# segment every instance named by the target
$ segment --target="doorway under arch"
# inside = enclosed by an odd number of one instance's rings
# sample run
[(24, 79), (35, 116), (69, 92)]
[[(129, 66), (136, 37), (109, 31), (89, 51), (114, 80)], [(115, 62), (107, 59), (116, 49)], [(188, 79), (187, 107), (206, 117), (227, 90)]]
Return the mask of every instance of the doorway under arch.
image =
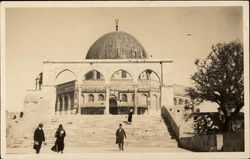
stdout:
[(118, 114), (118, 110), (117, 103), (116, 99), (112, 98), (110, 98), (109, 101), (109, 114), (116, 115)]

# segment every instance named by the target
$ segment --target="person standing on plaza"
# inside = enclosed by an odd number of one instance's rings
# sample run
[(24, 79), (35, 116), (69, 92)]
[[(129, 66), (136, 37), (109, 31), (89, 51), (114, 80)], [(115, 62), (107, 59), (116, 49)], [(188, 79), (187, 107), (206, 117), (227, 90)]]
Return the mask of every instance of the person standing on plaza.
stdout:
[(119, 127), (116, 132), (116, 145), (117, 143), (120, 151), (124, 151), (124, 147), (123, 149), (124, 143), (124, 136), (126, 139), (126, 134), (123, 128), (122, 129), (122, 124), (119, 124)]
[(51, 150), (59, 153), (59, 152), (63, 153), (64, 147), (64, 139), (66, 135), (66, 132), (63, 127), (62, 124), (60, 124), (55, 134), (56, 139), (55, 144), (51, 149)]
[(133, 108), (132, 110), (131, 108), (128, 114), (128, 123), (132, 123), (132, 122)]
[(38, 129), (37, 127), (34, 133), (33, 140), (34, 138), (34, 144), (33, 148), (36, 150), (36, 154), (39, 154), (41, 147), (43, 141), (45, 145), (46, 145), (44, 132), (42, 128), (43, 128), (43, 124), (41, 123), (39, 123)]

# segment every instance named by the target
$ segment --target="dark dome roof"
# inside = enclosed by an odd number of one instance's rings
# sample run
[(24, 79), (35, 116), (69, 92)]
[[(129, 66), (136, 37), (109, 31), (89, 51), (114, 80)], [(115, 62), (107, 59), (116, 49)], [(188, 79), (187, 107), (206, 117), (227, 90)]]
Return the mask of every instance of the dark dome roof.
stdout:
[(86, 59), (143, 59), (148, 58), (148, 56), (144, 48), (137, 39), (133, 36), (125, 32), (119, 31), (115, 31), (106, 34), (101, 37), (95, 41), (95, 42), (89, 49), (86, 56)]

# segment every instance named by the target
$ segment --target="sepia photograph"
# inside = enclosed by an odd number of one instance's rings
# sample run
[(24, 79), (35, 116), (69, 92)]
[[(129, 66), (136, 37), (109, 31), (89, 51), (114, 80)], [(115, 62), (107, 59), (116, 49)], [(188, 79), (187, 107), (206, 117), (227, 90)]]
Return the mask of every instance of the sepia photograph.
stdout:
[(152, 159), (173, 158), (249, 158), (249, 11), (248, 2), (148, 2), (87, 2), (1, 2), (1, 157), (14, 159), (21, 158), (125, 158), (148, 158)]

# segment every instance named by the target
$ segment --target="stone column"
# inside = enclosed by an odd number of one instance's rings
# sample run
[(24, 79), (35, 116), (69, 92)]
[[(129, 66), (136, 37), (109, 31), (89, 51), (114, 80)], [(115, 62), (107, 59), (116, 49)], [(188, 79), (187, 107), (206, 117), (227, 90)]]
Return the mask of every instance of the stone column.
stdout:
[(153, 94), (150, 90), (149, 97), (149, 108), (150, 108), (148, 113), (151, 114), (149, 115), (155, 114), (156, 110), (155, 105), (155, 101), (153, 100), (154, 96), (153, 98)]
[(137, 115), (137, 111), (138, 97), (137, 90), (138, 90), (137, 86), (134, 86), (134, 114)]
[(70, 113), (71, 115), (71, 101), (69, 93), (68, 95), (68, 111), (67, 109), (69, 115)]
[(73, 98), (70, 98), (70, 114), (74, 114), (74, 91), (72, 95)]
[(157, 115), (160, 115), (159, 100), (159, 96), (157, 94), (155, 98), (156, 98), (156, 104), (155, 102), (156, 106), (156, 111)]
[(73, 110), (73, 114), (77, 114), (78, 110), (78, 89), (74, 91), (74, 103)]
[(78, 115), (81, 115), (81, 87), (79, 84), (78, 89)]
[(63, 107), (62, 100), (62, 95), (59, 99), (60, 103), (59, 101), (60, 105), (59, 106), (59, 115), (62, 115), (62, 109), (61, 108)]
[(68, 100), (67, 93), (64, 97), (64, 114), (67, 114), (68, 109), (67, 108), (68, 104)]
[(59, 98), (57, 98), (56, 111), (55, 109), (56, 112), (54, 113), (59, 114), (60, 108), (60, 102)]
[(63, 94), (62, 99), (62, 113), (64, 113), (65, 107), (65, 96)]
[(106, 94), (105, 98), (106, 96), (105, 100), (106, 100), (105, 106), (105, 110), (104, 114), (108, 115), (109, 113), (109, 100), (110, 90), (109, 86), (106, 86)]

